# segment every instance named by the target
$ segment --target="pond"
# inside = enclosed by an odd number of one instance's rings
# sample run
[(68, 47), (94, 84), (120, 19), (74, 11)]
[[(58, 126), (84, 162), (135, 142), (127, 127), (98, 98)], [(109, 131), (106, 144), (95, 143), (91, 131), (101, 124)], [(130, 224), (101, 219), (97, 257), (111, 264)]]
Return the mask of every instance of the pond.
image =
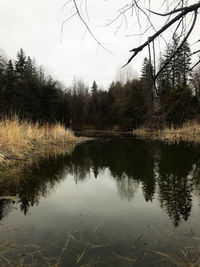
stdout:
[(199, 266), (200, 260), (200, 146), (186, 143), (168, 144), (152, 141), (138, 140), (131, 137), (119, 137), (99, 138), (82, 143), (76, 146), (72, 152), (65, 155), (56, 156), (36, 163), (25, 169), (15, 181), (5, 184), (1, 184), (0, 191), (0, 266), (80, 266), (84, 267), (95, 266), (188, 266)]

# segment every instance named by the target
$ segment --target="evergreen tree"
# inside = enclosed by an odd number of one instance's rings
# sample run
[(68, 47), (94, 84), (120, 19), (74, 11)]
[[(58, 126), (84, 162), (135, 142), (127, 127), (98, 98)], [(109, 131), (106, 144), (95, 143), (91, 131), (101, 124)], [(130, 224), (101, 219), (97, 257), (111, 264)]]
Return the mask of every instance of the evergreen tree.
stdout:
[(3, 113), (5, 110), (6, 106), (5, 91), (5, 61), (1, 55), (0, 58), (0, 100), (1, 112)]
[[(161, 110), (161, 112), (166, 114), (168, 119), (174, 122), (183, 121), (181, 114), (186, 114), (184, 108), (184, 107), (188, 106), (187, 103), (193, 102), (193, 97), (189, 91), (190, 90), (187, 86), (190, 66), (191, 56), (189, 45), (186, 41), (180, 49), (180, 41), (178, 37), (174, 35), (173, 42), (168, 44), (164, 56), (161, 57), (160, 62), (160, 67), (162, 70), (158, 79), (159, 98)], [(179, 99), (181, 96), (182, 102), (180, 103)], [(192, 114), (194, 115), (193, 107), (190, 108), (193, 110)]]
[(17, 54), (17, 61), (15, 62), (15, 66), (16, 72), (18, 77), (23, 77), (26, 71), (27, 61), (25, 53), (22, 48), (21, 48), (19, 52)]
[(92, 87), (91, 86), (92, 92), (94, 95), (97, 91), (97, 86), (96, 81), (94, 81)]
[(35, 67), (34, 67), (32, 59), (28, 56), (26, 61), (25, 62), (25, 74), (27, 78), (30, 78), (35, 76), (36, 74)]
[(141, 79), (145, 86), (147, 87), (151, 87), (151, 86), (153, 82), (153, 67), (150, 61), (150, 60), (145, 57), (143, 63), (141, 73)]
[(154, 109), (155, 91), (153, 75), (153, 67), (150, 61), (145, 57), (143, 62), (141, 74), (141, 78), (142, 86), (145, 92), (145, 99), (144, 104), (147, 108), (147, 117), (151, 116), (153, 113)]
[(16, 74), (12, 60), (9, 60), (6, 67), (6, 73), (5, 77), (6, 81), (6, 88), (5, 92), (7, 99), (8, 105), (8, 109), (12, 108), (13, 110), (15, 105), (16, 99), (15, 90)]
[(179, 61), (179, 65), (180, 77), (178, 81), (181, 85), (186, 86), (188, 83), (188, 77), (190, 73), (191, 55), (191, 51), (188, 42), (185, 42), (182, 47), (180, 51), (178, 61)]
[[(191, 55), (190, 48), (188, 42), (185, 42), (179, 50), (178, 47), (180, 46), (180, 42), (178, 37), (174, 35), (173, 42), (168, 44), (166, 51), (164, 55), (161, 59), (160, 66), (160, 68), (163, 68), (163, 71), (162, 71), (158, 80), (159, 82), (159, 86), (164, 88), (168, 87), (168, 91), (173, 90), (177, 85), (185, 87), (187, 84), (190, 66), (191, 59)], [(174, 52), (178, 49), (177, 53)], [(171, 60), (169, 59), (173, 56)]]
[(89, 111), (88, 118), (89, 124), (93, 124), (94, 125), (98, 128), (97, 121), (98, 121), (97, 116), (98, 118), (98, 111), (99, 107), (98, 107), (97, 90), (97, 86), (96, 81), (94, 81), (92, 87), (91, 86), (92, 96), (89, 103)]
[(0, 58), (0, 90), (3, 91), (4, 91), (5, 87), (4, 89), (5, 85), (5, 75), (6, 63), (3, 57), (1, 55)]

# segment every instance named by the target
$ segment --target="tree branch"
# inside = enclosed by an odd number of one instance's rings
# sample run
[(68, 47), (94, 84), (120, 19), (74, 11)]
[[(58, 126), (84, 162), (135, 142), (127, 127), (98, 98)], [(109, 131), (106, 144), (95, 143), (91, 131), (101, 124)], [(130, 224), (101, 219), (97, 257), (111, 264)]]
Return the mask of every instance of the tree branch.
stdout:
[(157, 79), (159, 75), (168, 64), (175, 56), (179, 51), (187, 40), (193, 29), (195, 25), (197, 18), (197, 10), (194, 11), (195, 16), (194, 17), (193, 22), (190, 29), (187, 34), (184, 38), (180, 45), (179, 46), (173, 54), (172, 54), (164, 65), (158, 72), (155, 76), (154, 78), (155, 80)]
[(73, 0), (74, 5), (77, 12), (77, 14), (80, 19), (85, 26), (87, 30), (95, 41), (96, 41), (98, 45), (111, 54), (112, 54), (112, 52), (102, 45), (102, 44), (96, 37), (93, 33), (88, 25), (85, 21), (80, 13), (79, 9), (77, 5), (76, 0)]
[[(153, 41), (165, 31), (176, 22), (181, 19), (189, 13), (195, 11), (195, 17), (197, 17), (197, 12), (200, 7), (200, 1), (198, 4), (192, 5), (188, 7), (183, 8), (183, 11), (175, 17), (172, 19), (165, 25), (159, 30), (154, 34), (152, 36), (148, 37), (148, 39), (146, 42), (139, 46), (130, 50), (130, 52), (133, 52), (133, 55), (129, 58), (127, 62), (122, 68), (129, 64), (137, 54), (143, 50), (146, 46)], [(195, 20), (196, 22), (196, 19)]]

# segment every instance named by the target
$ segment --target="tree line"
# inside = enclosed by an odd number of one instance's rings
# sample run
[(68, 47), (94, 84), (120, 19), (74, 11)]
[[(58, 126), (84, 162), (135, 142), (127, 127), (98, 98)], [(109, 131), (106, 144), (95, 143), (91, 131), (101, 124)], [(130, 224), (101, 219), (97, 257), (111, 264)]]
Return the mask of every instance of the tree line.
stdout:
[(175, 35), (173, 41), (168, 44), (166, 49), (160, 57), (158, 64), (159, 70), (159, 75), (156, 81), (153, 77), (156, 70), (150, 59), (144, 58), (140, 78), (129, 78), (125, 84), (118, 81), (113, 81), (107, 90), (102, 90), (95, 81), (90, 89), (82, 80), (74, 80), (72, 86), (66, 88), (59, 82), (46, 73), (41, 66), (37, 66), (36, 62), (32, 59), (21, 49), (17, 54), (16, 60), (6, 60), (0, 56), (0, 102), (1, 108), (0, 113), (1, 117), (17, 114), (20, 118), (43, 123), (48, 122), (52, 123), (57, 122), (61, 122), (74, 130), (93, 129), (101, 129), (131, 130), (142, 125), (160, 127), (164, 125), (180, 125), (186, 121), (200, 118), (200, 69), (190, 71), (191, 57), (190, 45), (186, 42), (177, 53), (177, 48), (180, 44), (180, 39)]
[(65, 114), (69, 114), (65, 110), (65, 94), (58, 82), (54, 80), (50, 75), (46, 75), (42, 67), (36, 65), (35, 61), (28, 56), (26, 56), (24, 51), (21, 48), (15, 61), (11, 60), (6, 61), (4, 58), (0, 57), (0, 92), (1, 116), (17, 114), (20, 118), (43, 122), (47, 121), (52, 122), (65, 120)]

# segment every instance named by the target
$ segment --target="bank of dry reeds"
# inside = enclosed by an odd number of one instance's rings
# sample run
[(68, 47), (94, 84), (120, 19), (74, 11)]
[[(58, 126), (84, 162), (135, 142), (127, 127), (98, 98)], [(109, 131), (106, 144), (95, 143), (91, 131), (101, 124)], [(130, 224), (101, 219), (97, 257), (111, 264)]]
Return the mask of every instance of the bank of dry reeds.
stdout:
[(37, 123), (33, 123), (26, 121), (22, 121), (15, 115), (11, 120), (6, 118), (0, 121), (0, 160), (2, 161), (16, 159), (20, 160), (24, 160), (31, 157), (31, 155), (39, 155), (44, 148), (50, 145), (62, 145), (68, 143), (74, 143), (78, 140), (70, 130), (65, 129), (65, 127), (58, 123), (53, 125), (46, 124), (42, 126)]
[(184, 141), (189, 142), (200, 143), (200, 123), (196, 122), (192, 121), (194, 122), (189, 122), (185, 123), (182, 127), (176, 128), (172, 126), (171, 128), (164, 127), (163, 129), (153, 129), (145, 127), (141, 127), (133, 131), (133, 134), (136, 136), (149, 139), (158, 140), (169, 142), (175, 142)]

